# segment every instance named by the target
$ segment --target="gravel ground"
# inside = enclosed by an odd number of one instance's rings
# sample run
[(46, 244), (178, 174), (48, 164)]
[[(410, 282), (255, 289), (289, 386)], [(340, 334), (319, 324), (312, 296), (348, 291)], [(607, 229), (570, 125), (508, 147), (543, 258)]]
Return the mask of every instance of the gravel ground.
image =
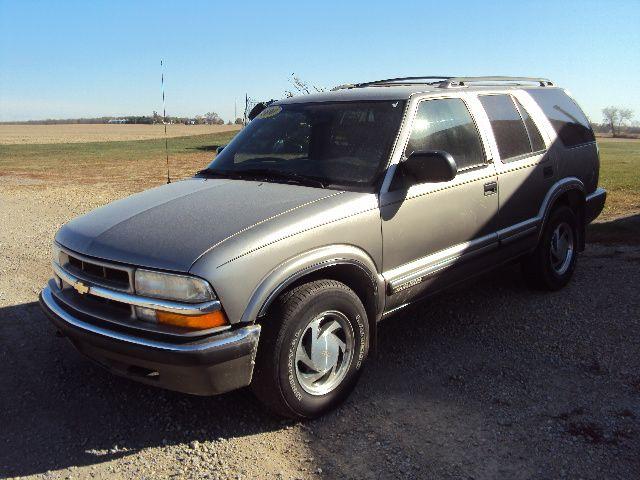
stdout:
[(78, 355), (65, 340), (57, 337), (36, 303), (37, 294), (49, 275), (49, 246), (53, 233), (65, 220), (128, 193), (112, 185), (58, 186), (3, 180), (0, 191), (0, 477), (27, 476), (42, 478), (520, 478), (543, 479), (574, 478), (640, 478), (640, 246), (590, 244), (581, 257), (574, 281), (565, 290), (548, 295), (527, 290), (516, 268), (506, 268), (402, 312), (380, 324), (379, 355), (370, 359), (357, 389), (344, 406), (321, 419), (303, 424), (286, 422), (267, 415), (246, 389), (214, 398), (200, 398), (155, 389), (107, 374)]

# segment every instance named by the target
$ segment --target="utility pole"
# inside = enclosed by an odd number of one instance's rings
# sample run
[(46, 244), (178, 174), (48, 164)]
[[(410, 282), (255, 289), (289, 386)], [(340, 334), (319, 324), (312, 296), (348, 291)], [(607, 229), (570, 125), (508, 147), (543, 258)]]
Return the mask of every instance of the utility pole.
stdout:
[(248, 93), (246, 93), (245, 96), (245, 104), (243, 125), (247, 126), (246, 125), (247, 121), (247, 117), (248, 99)]

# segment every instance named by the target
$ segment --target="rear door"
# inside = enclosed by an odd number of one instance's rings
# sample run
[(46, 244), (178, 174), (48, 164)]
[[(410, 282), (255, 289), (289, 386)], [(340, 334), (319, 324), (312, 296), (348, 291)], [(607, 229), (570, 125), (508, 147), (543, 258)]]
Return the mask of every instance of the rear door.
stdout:
[(497, 226), (499, 240), (503, 247), (509, 246), (509, 251), (503, 252), (507, 255), (528, 249), (536, 243), (536, 234), (539, 223), (539, 212), (547, 193), (557, 178), (557, 173), (554, 160), (548, 152), (549, 138), (541, 132), (545, 131), (539, 127), (528, 109), (516, 95), (503, 92), (479, 94), (478, 98), (486, 113), (491, 128), (493, 149), (496, 153), (495, 164), (500, 186), (499, 195), (499, 210)]

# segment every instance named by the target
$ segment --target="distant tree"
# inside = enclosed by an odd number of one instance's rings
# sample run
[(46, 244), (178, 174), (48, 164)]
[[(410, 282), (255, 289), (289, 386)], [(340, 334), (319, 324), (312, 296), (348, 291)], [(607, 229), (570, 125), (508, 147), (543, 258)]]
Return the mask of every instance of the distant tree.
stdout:
[(239, 117), (237, 118), (236, 118), (234, 123), (237, 125), (242, 125), (243, 123), (243, 119)]
[(232, 123), (229, 119), (229, 121), (227, 121), (227, 125), (232, 125)]
[(204, 116), (205, 120), (207, 124), (217, 125), (224, 124), (224, 120), (215, 112), (207, 112)]
[(153, 122), (154, 124), (158, 123), (162, 123), (163, 119), (162, 118), (157, 112), (158, 111), (153, 111), (152, 118), (153, 118)]
[(603, 118), (604, 122), (608, 125), (613, 137), (619, 136), (622, 130), (631, 119), (633, 116), (633, 111), (630, 109), (610, 106), (602, 109)]

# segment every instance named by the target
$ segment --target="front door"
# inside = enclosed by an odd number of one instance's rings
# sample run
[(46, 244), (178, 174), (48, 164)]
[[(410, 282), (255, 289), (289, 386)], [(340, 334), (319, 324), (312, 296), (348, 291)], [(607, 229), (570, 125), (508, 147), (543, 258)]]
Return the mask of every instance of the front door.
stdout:
[(389, 310), (429, 291), (438, 290), (470, 273), (479, 258), (487, 258), (484, 254), (497, 247), (496, 220), (498, 209), (498, 181), (494, 166), (491, 161), (485, 136), (481, 134), (470, 111), (480, 108), (476, 99), (462, 94), (442, 98), (426, 99), (417, 103), (411, 129), (402, 158), (417, 150), (442, 150), (452, 154), (459, 172), (454, 179), (446, 182), (411, 184), (399, 177), (401, 169), (395, 169), (395, 177), (380, 194), (383, 241), (383, 274), (389, 285), (386, 309)]

